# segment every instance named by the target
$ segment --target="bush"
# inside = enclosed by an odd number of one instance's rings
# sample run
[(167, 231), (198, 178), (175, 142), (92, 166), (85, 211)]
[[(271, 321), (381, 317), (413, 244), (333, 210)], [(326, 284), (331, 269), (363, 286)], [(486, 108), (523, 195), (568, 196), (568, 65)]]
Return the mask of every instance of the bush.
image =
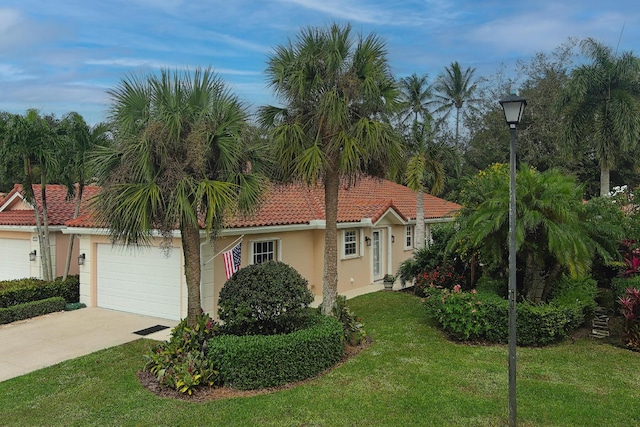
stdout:
[(636, 288), (628, 288), (625, 293), (625, 295), (619, 298), (620, 310), (625, 319), (623, 342), (628, 347), (637, 351), (640, 351), (640, 291)]
[(343, 328), (340, 322), (332, 316), (317, 315), (310, 318), (310, 327), (287, 334), (264, 336), (257, 335), (247, 336), (222, 335), (209, 340), (209, 363), (219, 369), (221, 384), (240, 389), (256, 389), (276, 386), (313, 377), (338, 362), (344, 355)]
[(616, 277), (611, 280), (611, 287), (614, 294), (614, 299), (617, 300), (621, 297), (625, 296), (627, 288), (633, 288), (640, 289), (640, 276), (636, 276), (634, 277)]
[(425, 296), (425, 289), (431, 286), (434, 286), (438, 288), (453, 289), (457, 286), (459, 287), (465, 281), (464, 276), (457, 273), (453, 265), (447, 262), (443, 262), (443, 263), (434, 267), (433, 269), (422, 272), (417, 276), (417, 280), (414, 291), (418, 296)]
[(342, 295), (337, 295), (336, 304), (333, 311), (334, 315), (343, 325), (343, 339), (351, 345), (359, 345), (365, 340), (367, 335), (364, 329), (364, 326), (361, 319), (356, 317), (354, 313), (351, 311), (346, 303), (346, 297)]
[(77, 276), (69, 276), (64, 282), (60, 277), (51, 282), (35, 279), (24, 279), (0, 282), (0, 307), (9, 307), (20, 304), (56, 297), (63, 297), (67, 303), (74, 303), (79, 301), (79, 277)]
[(54, 312), (62, 311), (65, 309), (66, 301), (61, 297), (54, 297), (50, 298), (16, 305), (6, 308), (0, 308), (0, 324), (5, 324), (38, 316)]
[(188, 327), (184, 318), (172, 331), (170, 339), (150, 349), (148, 354), (144, 355), (146, 361), (145, 369), (155, 375), (159, 383), (190, 395), (198, 385), (207, 385), (211, 386), (215, 383), (218, 373), (211, 361), (207, 356), (208, 341), (215, 336), (218, 331), (218, 326), (206, 313), (197, 317), (197, 324), (193, 327)]
[(236, 335), (267, 335), (293, 332), (304, 324), (309, 314), (308, 305), (312, 302), (314, 297), (308, 288), (308, 282), (295, 269), (281, 262), (268, 261), (264, 263), (251, 265), (244, 268), (235, 273), (225, 284), (220, 292), (219, 301), (219, 317), (224, 324), (223, 329), (225, 333)]
[[(499, 343), (506, 343), (508, 339), (509, 302), (492, 292), (480, 291), (475, 294), (471, 292), (461, 292), (459, 287), (452, 291), (431, 287), (423, 301), (429, 317), (434, 318), (452, 338), (460, 340), (486, 340)], [(554, 297), (549, 304), (533, 304), (526, 302), (519, 302), (516, 306), (517, 326), (516, 324), (517, 345), (538, 346), (545, 345), (566, 337), (574, 330), (584, 323), (586, 315), (595, 307), (594, 299), (597, 293), (596, 282), (591, 279), (564, 279), (558, 284)]]

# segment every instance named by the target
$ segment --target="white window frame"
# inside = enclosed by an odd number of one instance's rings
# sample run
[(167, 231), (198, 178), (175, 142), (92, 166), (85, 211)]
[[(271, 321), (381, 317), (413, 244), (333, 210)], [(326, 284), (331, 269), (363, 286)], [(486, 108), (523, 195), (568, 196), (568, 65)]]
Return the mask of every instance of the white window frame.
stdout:
[(263, 239), (259, 239), (251, 240), (250, 251), (250, 264), (256, 264), (255, 259), (256, 254), (255, 249), (256, 244), (260, 244), (265, 243), (272, 242), (274, 246), (273, 251), (273, 261), (281, 261), (281, 257), (282, 249), (281, 239), (277, 238), (265, 238)]
[[(361, 238), (361, 230), (355, 229), (347, 229), (342, 231), (342, 259), (347, 259), (356, 258), (360, 256)], [(347, 254), (347, 243), (350, 247), (353, 246), (353, 253)], [(353, 238), (347, 241), (347, 234), (354, 233)]]
[(408, 226), (405, 226), (404, 241), (404, 249), (406, 250), (415, 248), (414, 247), (414, 241), (415, 227), (410, 225), (406, 225)]

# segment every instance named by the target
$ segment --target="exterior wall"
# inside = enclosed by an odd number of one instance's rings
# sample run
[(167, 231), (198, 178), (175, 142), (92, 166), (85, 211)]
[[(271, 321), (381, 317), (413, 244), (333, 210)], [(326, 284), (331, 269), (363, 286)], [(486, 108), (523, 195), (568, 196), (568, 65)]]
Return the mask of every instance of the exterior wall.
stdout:
[[(64, 273), (67, 255), (68, 246), (70, 238), (74, 237), (74, 242), (70, 264), (69, 275), (77, 275), (79, 272), (78, 257), (81, 252), (79, 250), (79, 241), (78, 237), (66, 234), (56, 233), (55, 240), (56, 240), (55, 251), (55, 267), (54, 276), (62, 276)], [(54, 251), (52, 246), (52, 255)]]

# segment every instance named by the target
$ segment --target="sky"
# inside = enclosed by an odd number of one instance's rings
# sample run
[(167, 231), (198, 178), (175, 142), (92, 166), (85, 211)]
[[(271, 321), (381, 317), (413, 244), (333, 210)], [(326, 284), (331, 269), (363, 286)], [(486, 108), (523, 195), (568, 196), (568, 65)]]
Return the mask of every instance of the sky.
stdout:
[(390, 66), (397, 77), (427, 73), (432, 80), (454, 61), (476, 69), (476, 76), (491, 76), (502, 66), (512, 71), (517, 60), (529, 60), (537, 52), (550, 53), (570, 37), (581, 39), (591, 37), (611, 47), (640, 54), (640, 3), (636, 0), (351, 0), (1, 0), (0, 5), (0, 110), (23, 114), (31, 108), (61, 116), (72, 111), (80, 113), (90, 124), (107, 119), (110, 100), (107, 91), (131, 73), (156, 73), (161, 69), (193, 69), (197, 67), (212, 67), (249, 109), (278, 102), (263, 76), (267, 61), (274, 48), (294, 40), (302, 28), (349, 22), (356, 33), (368, 34), (374, 32), (386, 41)]

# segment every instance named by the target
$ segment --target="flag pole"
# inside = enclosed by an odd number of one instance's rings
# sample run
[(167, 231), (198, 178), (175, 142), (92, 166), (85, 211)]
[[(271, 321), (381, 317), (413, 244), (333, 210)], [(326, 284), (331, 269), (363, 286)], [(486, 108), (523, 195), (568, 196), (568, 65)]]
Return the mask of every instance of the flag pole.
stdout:
[(231, 244), (227, 245), (224, 249), (219, 251), (211, 258), (202, 264), (203, 266), (207, 264), (217, 257), (219, 255), (225, 252), (230, 248), (234, 247), (238, 242), (242, 240), (242, 239), (245, 235), (244, 234), (234, 240)]

